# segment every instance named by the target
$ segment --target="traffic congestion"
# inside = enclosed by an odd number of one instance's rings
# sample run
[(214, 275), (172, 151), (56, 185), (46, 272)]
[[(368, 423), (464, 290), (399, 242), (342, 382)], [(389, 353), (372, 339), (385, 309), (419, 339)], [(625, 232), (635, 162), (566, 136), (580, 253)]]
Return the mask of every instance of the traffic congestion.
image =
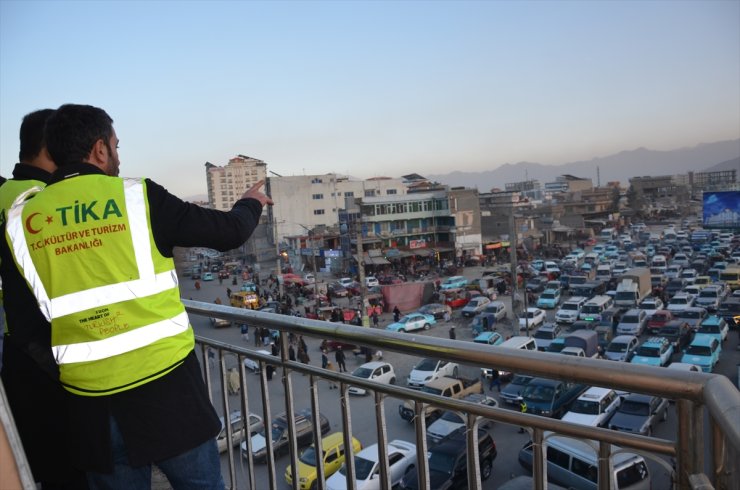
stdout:
[[(711, 372), (728, 376), (737, 387), (740, 313), (740, 235), (703, 231), (687, 221), (670, 226), (637, 224), (621, 230), (608, 229), (557, 258), (532, 256), (518, 262), (514, 277), (509, 264), (457, 265), (451, 274), (443, 267), (415, 280), (432, 284), (428, 302), (411, 311), (393, 310), (385, 300), (384, 287), (415, 281), (389, 271), (365, 278), (366, 302), (361, 304), (358, 277), (334, 277), (324, 272), (269, 274), (234, 268), (220, 274), (223, 263), (215, 256), (182, 276), (182, 292), (193, 299), (361, 325), (366, 315), (368, 327), (494, 346), (601, 359), (604, 363), (625, 362), (679, 370)], [(360, 345), (343, 345), (310, 338), (291, 338), (292, 359), (316, 365), (380, 383), (401, 385), (428, 393), (599, 427), (675, 440), (678, 430), (674, 404), (664, 398), (501, 371), (494, 366), (476, 366), (373, 350)], [(466, 488), (464, 421), (458, 414), (428, 405), (425, 412), (432, 488)], [(480, 472), (485, 488), (500, 488), (515, 477), (531, 475), (532, 460), (528, 433), (518, 427), (490, 423), (480, 427)], [(396, 488), (416, 488), (413, 410), (404, 401), (387, 398), (386, 407), (392, 482)], [(374, 425), (362, 422), (374, 417), (370, 391), (350, 386), (357, 488), (380, 488), (376, 479), (378, 451)], [(596, 488), (596, 457), (575, 441), (553, 439), (553, 460), (548, 460), (548, 480), (568, 488)], [(344, 453), (336, 433), (342, 430), (338, 391), (328, 383), (320, 389), (324, 471), (329, 489), (345, 488)], [(613, 477), (619, 488), (671, 488), (670, 460), (664, 465), (626, 452), (615, 461)], [(191, 320), (198, 335), (277, 355), (273, 334), (247, 325), (218, 325), (211, 319), (196, 317)], [(316, 472), (309, 413), (299, 411), (295, 422), (307, 432), (298, 438), (302, 452), (298, 488), (316, 488)], [(255, 457), (265, 453), (259, 387), (249, 382), (251, 448)], [(272, 433), (277, 449), (288, 449), (279, 423), (285, 407), (274, 401)], [(306, 376), (292, 376), (298, 408), (310, 406)], [(287, 487), (293, 481), (285, 451), (279, 451), (278, 467)], [(283, 385), (273, 380), (269, 387), (272, 400), (282, 400)], [(241, 453), (248, 449), (243, 429), (234, 441)], [(243, 426), (239, 412), (232, 423)], [(565, 469), (557, 458), (570, 461)], [(253, 361), (249, 370), (259, 371)]]

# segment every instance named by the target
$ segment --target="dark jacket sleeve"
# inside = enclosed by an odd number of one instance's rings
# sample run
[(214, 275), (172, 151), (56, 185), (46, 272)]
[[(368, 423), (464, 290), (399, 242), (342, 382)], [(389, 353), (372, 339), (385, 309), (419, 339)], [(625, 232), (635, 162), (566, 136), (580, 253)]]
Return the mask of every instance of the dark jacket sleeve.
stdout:
[(222, 252), (239, 247), (248, 239), (258, 224), (262, 209), (261, 203), (255, 199), (239, 199), (229, 212), (210, 209), (186, 202), (171, 194), (159, 184), (147, 179), (146, 186), (150, 207), (150, 214), (154, 239), (160, 252), (165, 256), (171, 257), (173, 247), (208, 247)]

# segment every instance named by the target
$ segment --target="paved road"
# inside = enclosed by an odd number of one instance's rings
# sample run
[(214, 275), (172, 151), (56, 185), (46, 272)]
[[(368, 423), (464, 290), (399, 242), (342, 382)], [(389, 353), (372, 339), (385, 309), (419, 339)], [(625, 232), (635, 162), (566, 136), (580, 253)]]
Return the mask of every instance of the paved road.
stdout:
[[(494, 464), (492, 477), (483, 486), (488, 489), (497, 488), (511, 477), (527, 473), (517, 462), (517, 452), (528, 438), (525, 434), (519, 434), (516, 427), (497, 423), (491, 430), (498, 448), (498, 456)], [(375, 442), (374, 408), (372, 397), (353, 397), (350, 403), (353, 433), (365, 446)], [(242, 340), (238, 327), (214, 330), (206, 318), (192, 316), (191, 320), (197, 334), (233, 344), (254, 348), (252, 338), (247, 344)], [(388, 437), (414, 441), (414, 427), (402, 420), (397, 411), (400, 400), (388, 398), (385, 403)], [(218, 296), (225, 305), (227, 281), (221, 285), (216, 281), (202, 283), (201, 291), (196, 291), (191, 279), (184, 279), (181, 285), (183, 297), (212, 302)], [(322, 385), (320, 394), (321, 410), (330, 421), (332, 431), (342, 431), (338, 392)], [(404, 354), (385, 352), (383, 357), (394, 366), (399, 384), (404, 384), (407, 375), (418, 359)], [(737, 365), (740, 360), (740, 352), (727, 349), (717, 370), (737, 383)], [(284, 390), (279, 376), (275, 376), (271, 382), (269, 392), (273, 415), (284, 411)], [(297, 408), (309, 407), (307, 378), (298, 374), (292, 376)], [(671, 411), (668, 421), (659, 425), (654, 434), (658, 437), (676, 440), (676, 413)], [(670, 488), (668, 475), (662, 468), (652, 463), (653, 489), (658, 490)], [(257, 376), (249, 384), (250, 412), (262, 413)], [(457, 311), (452, 320), (456, 327), (458, 341), (471, 341), (472, 336), (467, 325), (469, 320), (460, 318)], [(448, 326), (442, 321), (428, 331), (414, 334), (448, 338)], [(306, 339), (313, 365), (319, 364), (320, 356), (318, 339)], [(461, 366), (460, 375), (467, 377), (478, 377), (480, 368), (474, 366)], [(237, 488), (246, 489), (246, 465), (242, 465), (237, 476)], [(288, 456), (282, 456), (278, 461), (278, 482), (283, 481), (283, 473), (288, 464)], [(266, 466), (259, 466), (257, 475), (258, 488), (265, 488)], [(480, 268), (465, 269), (465, 275), (472, 279), (480, 276)], [(347, 364), (350, 371), (362, 362), (349, 355)], [(727, 345), (737, 345), (737, 332), (733, 332)], [(380, 328), (391, 321), (389, 314), (384, 314), (381, 320)], [(232, 396), (230, 400), (232, 409), (238, 406), (238, 397)], [(220, 412), (220, 393), (214, 393), (214, 399)], [(227, 475), (226, 456), (223, 460), (224, 475)], [(554, 311), (549, 311), (548, 317), (554, 316)]]

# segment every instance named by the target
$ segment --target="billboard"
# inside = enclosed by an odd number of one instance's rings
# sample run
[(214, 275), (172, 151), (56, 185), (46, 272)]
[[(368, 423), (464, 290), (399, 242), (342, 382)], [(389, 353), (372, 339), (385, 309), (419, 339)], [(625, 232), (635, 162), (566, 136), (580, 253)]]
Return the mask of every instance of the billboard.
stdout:
[(703, 227), (708, 228), (733, 229), (740, 229), (740, 191), (724, 191), (720, 192), (703, 192)]

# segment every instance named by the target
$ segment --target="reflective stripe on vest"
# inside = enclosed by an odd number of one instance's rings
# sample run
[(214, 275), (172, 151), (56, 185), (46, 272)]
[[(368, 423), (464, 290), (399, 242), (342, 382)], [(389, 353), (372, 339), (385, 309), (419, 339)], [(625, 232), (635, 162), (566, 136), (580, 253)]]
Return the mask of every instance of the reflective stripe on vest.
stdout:
[[(106, 395), (130, 389), (158, 378), (180, 365), (194, 346), (193, 333), (179, 295), (178, 283), (172, 259), (161, 255), (153, 241), (147, 213), (146, 187), (142, 181), (93, 175), (77, 177), (54, 185), (38, 196), (26, 201), (37, 190), (29, 191), (17, 199), (9, 214), (7, 231), (16, 261), (34, 293), (42, 311), (52, 325), (52, 350), (60, 368), (60, 379), (67, 390), (87, 396)], [(98, 204), (98, 197), (87, 189), (109, 188), (107, 204)], [(63, 266), (79, 274), (65, 277)], [(89, 245), (89, 239), (98, 240), (98, 244)], [(79, 275), (85, 268), (93, 273)], [(74, 201), (74, 210), (68, 205)]]

